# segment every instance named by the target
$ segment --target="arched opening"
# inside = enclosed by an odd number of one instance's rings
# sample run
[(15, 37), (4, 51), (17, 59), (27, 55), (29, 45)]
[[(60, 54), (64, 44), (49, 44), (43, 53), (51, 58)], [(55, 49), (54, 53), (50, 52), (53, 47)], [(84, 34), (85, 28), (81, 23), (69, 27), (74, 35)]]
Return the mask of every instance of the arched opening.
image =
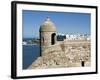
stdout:
[(82, 61), (81, 64), (82, 67), (86, 66), (85, 65), (84, 61)]
[(51, 45), (54, 45), (56, 40), (56, 34), (54, 32), (51, 36)]

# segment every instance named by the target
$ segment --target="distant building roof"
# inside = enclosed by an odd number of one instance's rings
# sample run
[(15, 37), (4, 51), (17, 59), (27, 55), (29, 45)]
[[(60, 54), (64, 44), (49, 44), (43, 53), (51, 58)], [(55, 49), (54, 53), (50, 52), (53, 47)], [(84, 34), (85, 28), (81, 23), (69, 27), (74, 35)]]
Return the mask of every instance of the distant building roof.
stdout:
[(50, 19), (51, 18), (47, 17), (44, 22), (40, 27), (40, 32), (45, 31), (56, 31), (56, 28), (54, 24)]

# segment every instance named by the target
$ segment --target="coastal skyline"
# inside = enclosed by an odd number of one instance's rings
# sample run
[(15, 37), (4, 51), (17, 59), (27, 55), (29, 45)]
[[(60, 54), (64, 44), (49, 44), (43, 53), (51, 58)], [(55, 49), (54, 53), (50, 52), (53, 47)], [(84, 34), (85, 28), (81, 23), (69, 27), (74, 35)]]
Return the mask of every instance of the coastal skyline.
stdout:
[(71, 34), (69, 33), (76, 33), (74, 34), (79, 33), (85, 34), (84, 33), (90, 34), (90, 25), (91, 27), (90, 23), (91, 25), (90, 21), (91, 15), (88, 13), (79, 13), (63, 12), (59, 12), (43, 11), (39, 11), (27, 10), (23, 10), (22, 14), (22, 18), (23, 32), (23, 38), (30, 38), (39, 37), (39, 31), (40, 25), (44, 22), (45, 18), (49, 16), (52, 22), (54, 23), (57, 30), (57, 33), (61, 33), (63, 34), (67, 33)]

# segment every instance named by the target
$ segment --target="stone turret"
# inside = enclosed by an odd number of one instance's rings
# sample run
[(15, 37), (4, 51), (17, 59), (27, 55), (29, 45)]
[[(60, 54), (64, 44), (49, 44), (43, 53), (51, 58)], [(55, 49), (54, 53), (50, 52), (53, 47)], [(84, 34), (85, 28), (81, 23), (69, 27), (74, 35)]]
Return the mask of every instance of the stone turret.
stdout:
[[(38, 57), (37, 60), (34, 61), (29, 67), (29, 69), (39, 69), (54, 68), (59, 68), (74, 67), (90, 67), (91, 65), (91, 41), (89, 40), (74, 40), (74, 38), (77, 38), (73, 35), (69, 36), (68, 34), (67, 36), (68, 40), (67, 40), (56, 42), (56, 30), (55, 26), (52, 21), (51, 21), (49, 17), (47, 17), (44, 22), (40, 27), (40, 51), (41, 49), (40, 54), (41, 57)], [(72, 39), (69, 38), (71, 37)]]
[(51, 18), (47, 17), (42, 25), (40, 25), (40, 31), (39, 29), (40, 35), (40, 48), (41, 52), (40, 50), (41, 54), (42, 56), (43, 54), (43, 53), (47, 47), (48, 47), (55, 44), (56, 42), (56, 28), (54, 24), (50, 19)]

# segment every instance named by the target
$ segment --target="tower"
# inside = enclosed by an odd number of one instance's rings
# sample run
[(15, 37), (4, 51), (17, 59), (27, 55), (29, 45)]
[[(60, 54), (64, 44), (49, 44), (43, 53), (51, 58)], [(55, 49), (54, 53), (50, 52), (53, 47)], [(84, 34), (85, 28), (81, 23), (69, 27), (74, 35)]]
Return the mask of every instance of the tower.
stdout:
[(42, 25), (40, 25), (40, 31), (39, 29), (40, 35), (40, 54), (43, 55), (43, 53), (45, 50), (46, 49), (52, 45), (54, 45), (56, 42), (56, 29), (54, 23), (49, 19), (51, 18), (47, 17)]

